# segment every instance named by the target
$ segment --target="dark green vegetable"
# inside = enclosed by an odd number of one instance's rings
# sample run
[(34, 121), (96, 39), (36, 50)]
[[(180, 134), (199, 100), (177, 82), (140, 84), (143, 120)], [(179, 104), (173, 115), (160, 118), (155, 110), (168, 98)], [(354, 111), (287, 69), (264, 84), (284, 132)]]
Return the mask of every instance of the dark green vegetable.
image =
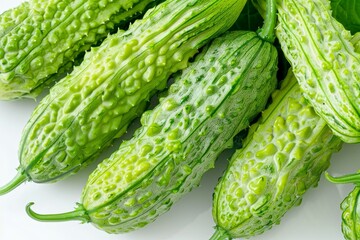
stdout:
[(169, 0), (149, 10), (142, 19), (134, 22), (127, 31), (121, 31), (108, 37), (99, 47), (95, 48), (85, 56), (83, 63), (51, 89), (50, 94), (43, 99), (34, 111), (24, 130), (20, 144), (20, 165), (18, 169), (18, 175), (7, 185), (0, 189), (0, 195), (8, 192), (22, 182), (29, 180), (39, 183), (57, 181), (74, 173), (86, 165), (116, 138), (125, 132), (129, 123), (142, 112), (147, 101), (154, 92), (165, 87), (170, 74), (186, 67), (189, 59), (205, 44), (211, 39), (230, 28), (239, 15), (246, 1), (226, 0)]
[(246, 129), (254, 117), (264, 108), (270, 94), (276, 87), (277, 49), (270, 43), (265, 41), (254, 32), (244, 31), (227, 33), (217, 38), (197, 56), (194, 62), (175, 78), (175, 82), (171, 87), (167, 96), (161, 99), (155, 109), (144, 113), (141, 120), (142, 126), (129, 141), (123, 142), (118, 150), (100, 164), (90, 176), (82, 194), (81, 201), (74, 212), (54, 215), (43, 215), (33, 212), (30, 204), (27, 208), (28, 214), (35, 219), (45, 221), (81, 220), (92, 223), (97, 227), (110, 233), (127, 232), (144, 226), (153, 221), (161, 214), (165, 212), (182, 196), (198, 185), (203, 174), (214, 165), (215, 160), (222, 151), (230, 146), (234, 135), (240, 131)]
[(273, 94), (272, 102), (264, 112), (258, 122), (251, 126), (242, 148), (236, 151), (232, 157), (226, 170), (215, 189), (213, 204), (213, 217), (216, 224), (216, 231), (212, 239), (248, 238), (260, 234), (269, 229), (275, 224), (279, 223), (283, 215), (290, 209), (300, 203), (303, 195), (311, 187), (316, 186), (323, 172), (329, 167), (331, 154), (340, 149), (342, 141), (332, 134), (325, 121), (320, 118), (302, 95), (293, 73), (289, 71), (287, 78), (283, 82), (281, 88)]
[(36, 97), (43, 89), (62, 77), (73, 68), (74, 62), (83, 53), (101, 41), (111, 32), (116, 31), (117, 27), (125, 24), (136, 17), (159, 0), (120, 0), (116, 1), (110, 0), (77, 0), (73, 1), (67, 0), (30, 0), (23, 3), (17, 7), (6, 11), (0, 15), (0, 100), (6, 100), (27, 97)]
[(343, 24), (346, 29), (350, 30), (352, 34), (356, 34), (355, 33), (360, 31), (360, 2), (357, 0), (331, 0), (332, 15), (340, 22)]

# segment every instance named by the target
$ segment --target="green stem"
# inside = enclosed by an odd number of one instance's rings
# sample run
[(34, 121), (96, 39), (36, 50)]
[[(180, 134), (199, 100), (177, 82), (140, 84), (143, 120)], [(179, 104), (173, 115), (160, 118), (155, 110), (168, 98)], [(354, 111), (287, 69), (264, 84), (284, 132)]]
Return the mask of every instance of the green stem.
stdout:
[(11, 191), (21, 184), (27, 180), (28, 180), (27, 176), (22, 172), (18, 171), (17, 175), (8, 183), (0, 188), (0, 195), (3, 195)]
[(325, 176), (327, 179), (329, 181), (333, 183), (339, 184), (343, 184), (352, 183), (358, 185), (360, 184), (360, 173), (357, 173), (349, 174), (338, 177), (331, 176), (328, 172), (325, 172)]
[(266, 13), (263, 28), (259, 29), (258, 33), (259, 37), (268, 42), (272, 43), (274, 42), (276, 37), (275, 33), (275, 29), (277, 21), (277, 13), (276, 0), (267, 0), (266, 3)]
[(90, 218), (87, 213), (86, 211), (81, 204), (78, 204), (77, 208), (73, 211), (57, 214), (39, 214), (35, 212), (31, 209), (31, 207), (34, 203), (32, 202), (27, 204), (26, 209), (27, 214), (32, 218), (38, 221), (48, 222), (52, 222), (71, 221), (76, 220), (80, 221), (84, 223), (90, 222)]
[(211, 240), (231, 240), (232, 238), (226, 230), (218, 226), (215, 227), (215, 232), (210, 239)]

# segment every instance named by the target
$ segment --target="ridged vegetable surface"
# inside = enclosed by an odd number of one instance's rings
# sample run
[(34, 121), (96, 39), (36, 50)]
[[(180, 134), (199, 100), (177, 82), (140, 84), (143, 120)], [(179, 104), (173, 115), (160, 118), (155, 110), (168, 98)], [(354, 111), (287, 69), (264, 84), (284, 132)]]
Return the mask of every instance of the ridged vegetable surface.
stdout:
[(354, 46), (356, 52), (360, 53), (360, 32), (356, 33), (352, 36), (352, 37), (351, 41)]
[[(348, 194), (342, 202), (340, 206), (342, 213), (342, 218), (341, 227), (344, 239), (349, 240), (356, 240), (360, 238), (360, 210), (359, 206), (360, 194), (360, 172), (349, 174), (342, 176), (334, 177), (327, 173), (325, 175), (329, 181), (334, 183), (341, 184), (354, 184), (355, 186), (353, 190)], [(357, 33), (352, 36), (351, 42), (354, 46), (356, 52), (360, 52), (360, 33)]]
[(290, 209), (300, 203), (304, 193), (311, 187), (316, 186), (322, 174), (328, 167), (331, 154), (340, 149), (342, 142), (338, 137), (334, 136), (324, 120), (320, 118), (302, 95), (298, 83), (290, 70), (280, 89), (274, 92), (271, 103), (256, 123), (251, 126), (242, 148), (238, 149), (231, 158), (228, 166), (215, 189), (213, 201), (213, 217), (216, 224), (216, 231), (212, 239), (248, 238), (262, 233), (280, 222), (282, 216)]
[(264, 108), (269, 96), (276, 86), (277, 58), (277, 50), (271, 43), (263, 41), (255, 32), (229, 32), (214, 40), (210, 46), (206, 47), (190, 66), (184, 70), (182, 74), (175, 77), (175, 83), (171, 86), (167, 96), (161, 99), (159, 105), (154, 109), (144, 113), (141, 120), (142, 126), (131, 139), (121, 144), (120, 148), (107, 159), (98, 165), (97, 169), (91, 174), (83, 191), (81, 202), (75, 212), (49, 216), (36, 214), (28, 207), (29, 214), (37, 220), (68, 220), (80, 218), (91, 222), (97, 227), (110, 233), (127, 232), (146, 225), (168, 210), (179, 198), (199, 184), (201, 177), (208, 169), (213, 167), (215, 160), (222, 151), (231, 146), (233, 135), (248, 127), (253, 118)]
[(25, 97), (35, 97), (48, 85), (53, 83), (73, 68), (75, 59), (105, 38), (110, 32), (114, 32), (120, 24), (125, 24), (144, 11), (152, 4), (160, 0), (104, 0), (100, 1), (90, 0), (77, 0), (73, 1), (67, 0), (29, 0), (16, 7), (6, 11), (0, 15), (0, 100), (6, 100)]
[(359, 203), (360, 191), (360, 187), (356, 186), (348, 195), (343, 201), (341, 204), (341, 210), (343, 211), (342, 216), (342, 225), (341, 225), (344, 238), (347, 240), (356, 240), (360, 238), (360, 208)]
[[(276, 33), (285, 55), (289, 61), (291, 65), (305, 97), (309, 101), (316, 111), (327, 123), (336, 135), (341, 138), (344, 142), (351, 143), (355, 143), (360, 142), (360, 56), (351, 43), (351, 35), (331, 14), (330, 0), (277, 0), (278, 13), (278, 24)], [(266, 0), (252, 0), (260, 6), (264, 6)]]
[(121, 31), (106, 38), (101, 46), (93, 49), (85, 58), (82, 64), (53, 87), (48, 95), (37, 106), (24, 129), (19, 149), (20, 163), (17, 176), (7, 185), (0, 189), (0, 194), (6, 193), (22, 182), (28, 180), (36, 182), (43, 182), (56, 181), (75, 172), (84, 166), (117, 137), (124, 133), (129, 123), (143, 111), (146, 102), (154, 92), (165, 87), (170, 74), (186, 67), (189, 59), (205, 44), (212, 38), (227, 30), (238, 17), (246, 1), (228, 0), (168, 0), (149, 10), (142, 19), (134, 22), (127, 31)]
[[(360, 237), (360, 210), (359, 203), (360, 195), (359, 178), (359, 174), (355, 175), (355, 182), (356, 184), (353, 190), (349, 192), (349, 193), (342, 202), (340, 206), (342, 213), (342, 218), (341, 227), (344, 239), (349, 240), (358, 240)], [(335, 178), (327, 176), (330, 180), (336, 183), (351, 183), (354, 179), (354, 175), (349, 175), (347, 176), (337, 177)]]
[(341, 227), (344, 239), (349, 240), (358, 240), (360, 237), (360, 207), (359, 203), (360, 199), (360, 172), (344, 175), (342, 176), (334, 177), (327, 173), (326, 174), (327, 179), (332, 182), (338, 184), (354, 184), (355, 186), (352, 191), (350, 191), (341, 204), (340, 207), (342, 211), (342, 218)]

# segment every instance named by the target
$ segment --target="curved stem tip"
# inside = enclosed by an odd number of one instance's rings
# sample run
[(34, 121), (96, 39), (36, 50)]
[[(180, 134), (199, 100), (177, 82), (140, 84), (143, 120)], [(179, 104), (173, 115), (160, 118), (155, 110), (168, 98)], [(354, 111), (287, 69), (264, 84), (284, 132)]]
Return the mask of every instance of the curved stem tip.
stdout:
[(27, 204), (26, 209), (27, 214), (32, 218), (38, 221), (48, 222), (52, 222), (71, 221), (76, 220), (80, 221), (84, 223), (90, 222), (90, 218), (87, 213), (86, 211), (81, 204), (78, 204), (77, 208), (73, 211), (63, 213), (55, 214), (41, 214), (34, 212), (31, 208), (33, 204), (35, 203), (31, 202)]
[(327, 172), (325, 172), (325, 176), (327, 180), (333, 183), (340, 184), (345, 184), (352, 183), (358, 185), (360, 184), (360, 173), (356, 172), (358, 173), (349, 174), (337, 177), (332, 176)]

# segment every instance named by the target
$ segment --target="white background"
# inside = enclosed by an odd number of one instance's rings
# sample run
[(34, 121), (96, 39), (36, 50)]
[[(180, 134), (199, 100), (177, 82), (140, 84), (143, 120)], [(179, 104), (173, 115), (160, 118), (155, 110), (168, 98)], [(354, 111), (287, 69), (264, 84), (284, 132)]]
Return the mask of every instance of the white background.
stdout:
[[(226, 164), (226, 153), (220, 157), (215, 168), (205, 175), (200, 186), (182, 199), (167, 213), (161, 216), (158, 220), (144, 228), (131, 233), (118, 235), (110, 235), (97, 229), (90, 224), (81, 224), (77, 222), (46, 223), (33, 220), (27, 216), (24, 210), (27, 203), (32, 201), (36, 202), (32, 209), (41, 213), (57, 213), (72, 210), (79, 198), (88, 175), (94, 168), (96, 164), (63, 181), (52, 184), (37, 184), (29, 182), (19, 187), (11, 193), (0, 197), (0, 240), (20, 240), (25, 239), (50, 240), (113, 240), (117, 239), (128, 240), (196, 240), (208, 239), (213, 233), (213, 222), (211, 214), (211, 198), (214, 187)], [(340, 228), (341, 218), (340, 203), (352, 188), (352, 185), (334, 185), (322, 178), (317, 188), (313, 188), (307, 192), (301, 205), (290, 210), (283, 218), (280, 225), (273, 227), (270, 231), (251, 239), (258, 240), (270, 239), (275, 240), (323, 240), (336, 240), (343, 239)], [(15, 174), (18, 163), (17, 150), (22, 130), (37, 102), (30, 100), (18, 100), (20, 101), (0, 102), (0, 185), (7, 183)], [(335, 175), (357, 171), (360, 166), (360, 148), (356, 145), (349, 145), (345, 144), (341, 152), (333, 155), (329, 172)], [(22, 0), (2, 0), (0, 4), (0, 13), (18, 4)], [(109, 151), (102, 156), (109, 155)]]

